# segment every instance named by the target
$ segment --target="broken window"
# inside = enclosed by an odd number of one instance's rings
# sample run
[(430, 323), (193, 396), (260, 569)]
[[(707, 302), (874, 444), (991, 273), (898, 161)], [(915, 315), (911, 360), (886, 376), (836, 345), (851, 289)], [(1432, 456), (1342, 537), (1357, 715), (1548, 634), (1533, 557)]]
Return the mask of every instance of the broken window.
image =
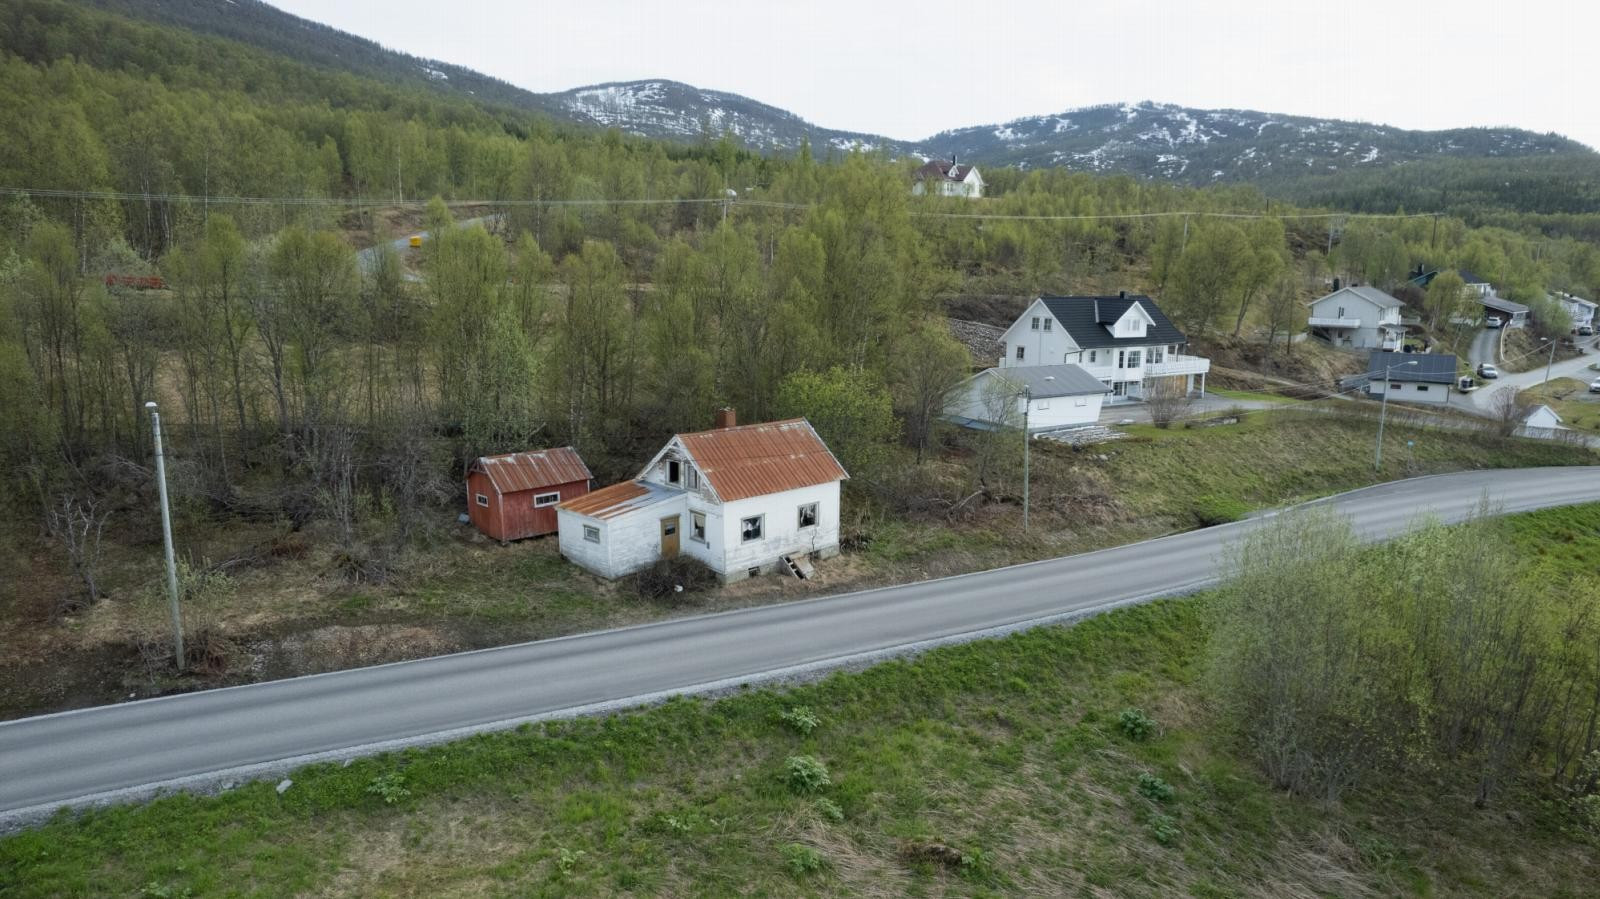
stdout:
[(741, 531), (742, 541), (747, 542), (761, 539), (763, 535), (764, 515), (759, 515), (741, 519)]
[(706, 543), (706, 517), (704, 513), (700, 512), (691, 512), (691, 531), (690, 538), (702, 543)]
[(667, 482), (671, 484), (679, 484), (681, 475), (680, 468), (680, 462), (676, 460), (667, 460)]
[(801, 528), (813, 527), (817, 525), (818, 519), (818, 503), (810, 503), (798, 506), (798, 527)]

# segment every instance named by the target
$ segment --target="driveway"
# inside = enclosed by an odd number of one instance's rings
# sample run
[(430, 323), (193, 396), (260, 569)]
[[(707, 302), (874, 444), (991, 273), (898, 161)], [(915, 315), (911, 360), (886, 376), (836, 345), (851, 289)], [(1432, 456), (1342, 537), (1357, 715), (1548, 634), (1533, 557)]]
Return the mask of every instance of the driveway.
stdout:
[[(1529, 371), (1511, 374), (1503, 374), (1498, 380), (1481, 382), (1483, 387), (1466, 395), (1475, 409), (1484, 412), (1492, 411), (1497, 395), (1503, 390), (1522, 391), (1543, 383), (1546, 379), (1546, 366), (1540, 365)], [(1550, 380), (1571, 376), (1586, 383), (1597, 377), (1600, 373), (1589, 369), (1590, 365), (1600, 362), (1600, 356), (1596, 344), (1600, 337), (1581, 338), (1580, 344), (1587, 352), (1572, 359), (1556, 362), (1550, 369)]]
[(1469, 348), (1468, 360), (1474, 370), (1481, 363), (1497, 364), (1499, 343), (1502, 332), (1498, 329), (1480, 328)]
[[(1206, 393), (1193, 400), (1188, 408), (1181, 413), (1179, 417), (1185, 419), (1214, 417), (1235, 410), (1245, 410), (1249, 411), (1283, 407), (1288, 404), (1261, 400), (1229, 398), (1212, 393)], [(1098, 421), (1099, 425), (1113, 425), (1125, 422), (1143, 424), (1148, 424), (1152, 422), (1149, 404), (1140, 402), (1104, 406)]]
[[(146, 798), (160, 789), (214, 789), (245, 778), (275, 777), (311, 761), (348, 758), (512, 727), (523, 722), (634, 706), (674, 695), (721, 691), (868, 662), (933, 646), (1081, 617), (1119, 606), (1189, 592), (1215, 582), (1227, 548), (1271, 515), (1104, 550), (955, 577), (413, 661), (126, 703), (0, 723), (0, 819), (13, 825), (41, 819), (60, 807)], [(1393, 482), (1316, 501), (1347, 517), (1363, 539), (1382, 540), (1404, 533), (1423, 515), (1459, 522), (1486, 503), (1504, 513), (1600, 500), (1600, 466), (1471, 471)]]

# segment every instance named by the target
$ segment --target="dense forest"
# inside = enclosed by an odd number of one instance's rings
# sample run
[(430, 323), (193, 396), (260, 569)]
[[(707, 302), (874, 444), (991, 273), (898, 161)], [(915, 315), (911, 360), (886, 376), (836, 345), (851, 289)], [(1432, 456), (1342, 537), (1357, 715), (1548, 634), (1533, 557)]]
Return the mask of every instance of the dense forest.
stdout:
[[(1253, 187), (1183, 188), (1160, 182), (1052, 170), (987, 172), (992, 197), (979, 203), (909, 196), (911, 161), (874, 154), (760, 156), (723, 137), (685, 146), (554, 125), (524, 111), (296, 62), (231, 42), (49, 0), (17, 0), (0, 9), (0, 108), (0, 285), (0, 403), (13, 414), (0, 439), (8, 518), (54, 526), (141, 507), (150, 450), (146, 400), (159, 399), (171, 430), (178, 501), (197, 517), (249, 516), (329, 526), (357, 561), (405, 541), (457, 493), (461, 468), (476, 455), (542, 445), (576, 444), (602, 480), (624, 475), (665, 433), (706, 427), (715, 408), (733, 404), (745, 420), (808, 414), (836, 447), (861, 494), (896, 498), (894, 454), (930, 447), (942, 396), (971, 366), (943, 322), (951, 299), (1127, 289), (1152, 292), (1188, 332), (1280, 338), (1303, 327), (1304, 304), (1333, 276), (1395, 287), (1416, 263), (1465, 266), (1494, 280), (1508, 296), (1538, 305), (1549, 288), (1600, 294), (1596, 216), (1535, 217), (1485, 206), (1485, 223), (1432, 214), (1359, 185), (1366, 217), (1270, 201)], [(385, 221), (428, 230), (420, 251), (391, 249)], [(1433, 318), (1449, 317), (1460, 297), (1411, 297)], [(106, 275), (159, 275), (167, 289), (141, 290)]]

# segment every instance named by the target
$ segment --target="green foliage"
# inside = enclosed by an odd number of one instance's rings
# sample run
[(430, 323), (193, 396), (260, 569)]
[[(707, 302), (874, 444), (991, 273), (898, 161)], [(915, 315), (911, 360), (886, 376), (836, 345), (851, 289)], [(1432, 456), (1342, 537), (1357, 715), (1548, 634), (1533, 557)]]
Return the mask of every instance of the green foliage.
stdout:
[(1251, 510), (1249, 505), (1235, 498), (1213, 494), (1196, 497), (1191, 511), (1197, 527), (1209, 527), (1242, 520), (1248, 516)]
[(1175, 790), (1168, 782), (1161, 778), (1148, 772), (1142, 772), (1139, 776), (1137, 782), (1137, 790), (1142, 797), (1157, 802), (1171, 802), (1175, 796)]
[(1177, 823), (1176, 819), (1171, 816), (1157, 813), (1151, 816), (1147, 824), (1151, 836), (1159, 843), (1164, 846), (1174, 845), (1183, 834)]
[(1141, 742), (1148, 740), (1156, 731), (1156, 722), (1141, 709), (1129, 707), (1122, 710), (1118, 717), (1118, 728), (1131, 739)]
[(411, 796), (411, 792), (405, 785), (405, 776), (402, 772), (390, 771), (374, 777), (367, 785), (366, 792), (381, 799), (385, 804), (393, 805)]
[(787, 843), (782, 846), (780, 851), (789, 872), (795, 877), (804, 877), (821, 871), (826, 865), (826, 861), (820, 852), (813, 848), (799, 843)]
[(834, 801), (825, 797), (819, 797), (814, 801), (813, 805), (821, 817), (832, 823), (842, 823), (845, 819), (845, 814), (842, 808)]
[(809, 706), (797, 706), (786, 709), (778, 714), (779, 720), (797, 733), (803, 736), (808, 736), (817, 729), (820, 723), (818, 716)]
[(803, 417), (809, 420), (840, 462), (853, 477), (871, 478), (878, 473), (888, 458), (887, 447), (899, 434), (899, 425), (894, 416), (891, 397), (879, 377), (864, 369), (833, 368), (825, 372), (799, 371), (787, 378), (778, 390), (777, 407), (780, 417)]
[(559, 847), (553, 858), (554, 865), (559, 876), (568, 877), (572, 875), (578, 864), (587, 854), (584, 850), (571, 850), (565, 847)]
[(788, 756), (784, 765), (784, 780), (792, 792), (801, 795), (813, 794), (820, 791), (831, 783), (829, 772), (826, 766), (822, 761), (811, 755)]

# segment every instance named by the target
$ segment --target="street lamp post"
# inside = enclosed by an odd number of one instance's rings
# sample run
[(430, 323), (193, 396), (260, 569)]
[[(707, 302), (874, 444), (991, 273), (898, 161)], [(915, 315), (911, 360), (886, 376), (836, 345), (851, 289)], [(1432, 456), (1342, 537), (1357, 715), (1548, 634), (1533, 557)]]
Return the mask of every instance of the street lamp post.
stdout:
[(174, 631), (177, 669), (181, 672), (184, 666), (184, 653), (183, 634), (179, 604), (179, 595), (166, 479), (165, 475), (163, 446), (157, 402), (151, 401), (144, 404), (151, 416), (163, 535), (165, 561), (171, 618)]
[(1381, 471), (1381, 457), (1386, 414), (1387, 397), (1391, 387), (1389, 377), (1394, 369), (1418, 365), (1417, 360), (1386, 366), (1384, 376), (1384, 388), (1380, 408), (1380, 420), (1375, 448), (1374, 467), (1375, 472)]
[(1029, 529), (1030, 491), (1030, 463), (1031, 443), (1028, 424), (1029, 414), (1031, 403), (1031, 388), (1025, 386), (1022, 393), (1024, 401), (1022, 434), (1024, 441), (1024, 482), (1023, 489), (1024, 497), (1023, 520), (1023, 529), (1026, 534)]

